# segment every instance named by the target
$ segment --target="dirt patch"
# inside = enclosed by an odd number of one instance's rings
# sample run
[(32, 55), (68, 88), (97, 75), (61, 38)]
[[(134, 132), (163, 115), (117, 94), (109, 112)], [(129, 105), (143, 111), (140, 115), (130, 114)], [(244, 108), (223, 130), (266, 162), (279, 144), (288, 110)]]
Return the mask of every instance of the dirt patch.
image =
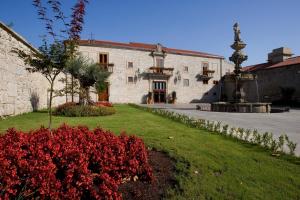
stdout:
[(134, 182), (130, 182), (120, 185), (119, 190), (122, 194), (124, 200), (158, 200), (163, 198), (165, 194), (167, 189), (171, 187), (174, 187), (176, 183), (174, 175), (175, 169), (175, 162), (168, 156), (164, 153), (156, 151), (149, 151), (149, 161), (152, 167), (154, 174), (155, 180), (151, 183), (144, 182), (138, 181)]

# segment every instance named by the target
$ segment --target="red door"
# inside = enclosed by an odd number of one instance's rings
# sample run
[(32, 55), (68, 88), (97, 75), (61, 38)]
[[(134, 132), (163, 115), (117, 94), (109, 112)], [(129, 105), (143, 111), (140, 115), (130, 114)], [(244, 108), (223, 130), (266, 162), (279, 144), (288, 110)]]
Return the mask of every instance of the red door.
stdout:
[(109, 85), (110, 84), (106, 83), (106, 87), (104, 91), (100, 93), (98, 93), (98, 101), (109, 101)]

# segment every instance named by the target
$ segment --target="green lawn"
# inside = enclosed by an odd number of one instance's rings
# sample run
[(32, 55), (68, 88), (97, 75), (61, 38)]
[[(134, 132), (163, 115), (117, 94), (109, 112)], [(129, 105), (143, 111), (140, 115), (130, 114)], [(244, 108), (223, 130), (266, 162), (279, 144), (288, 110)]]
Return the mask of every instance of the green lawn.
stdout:
[[(99, 117), (72, 118), (62, 117), (54, 117), (54, 125), (58, 126), (63, 123), (71, 125), (86, 125), (91, 128), (100, 126), (118, 133), (122, 131), (142, 137), (147, 145), (153, 147), (166, 151), (177, 160), (177, 177), (179, 184), (178, 188), (169, 192), (170, 199), (267, 199), (300, 199), (300, 165), (298, 165), (280, 158), (274, 158), (260, 148), (253, 146), (237, 142), (219, 135), (215, 135), (201, 130), (186, 127), (185, 125), (124, 105), (116, 105), (117, 114), (111, 116)], [(31, 113), (9, 118), (5, 120), (0, 121), (0, 132), (4, 132), (8, 127), (15, 127), (24, 131), (37, 128), (42, 124), (46, 126), (48, 118), (47, 113)], [(167, 139), (172, 135), (175, 139)], [(200, 172), (197, 174), (193, 173), (196, 171)]]

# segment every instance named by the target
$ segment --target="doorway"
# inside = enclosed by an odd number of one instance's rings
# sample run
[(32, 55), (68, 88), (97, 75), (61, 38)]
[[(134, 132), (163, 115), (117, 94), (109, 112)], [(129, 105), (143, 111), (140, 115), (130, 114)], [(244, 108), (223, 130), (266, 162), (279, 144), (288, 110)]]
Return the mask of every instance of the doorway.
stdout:
[(107, 81), (105, 84), (105, 88), (102, 92), (98, 93), (98, 101), (109, 101), (109, 84)]
[(166, 82), (162, 81), (153, 81), (153, 97), (154, 103), (166, 103)]

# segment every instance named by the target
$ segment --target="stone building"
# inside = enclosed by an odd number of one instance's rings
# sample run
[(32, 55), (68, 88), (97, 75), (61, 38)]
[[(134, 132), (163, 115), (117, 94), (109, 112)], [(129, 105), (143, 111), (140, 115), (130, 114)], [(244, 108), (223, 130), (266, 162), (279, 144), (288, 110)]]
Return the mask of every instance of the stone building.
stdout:
[(81, 40), (79, 43), (79, 51), (83, 55), (88, 57), (95, 62), (98, 62), (112, 73), (107, 82), (107, 91), (98, 95), (93, 95), (93, 99), (106, 100), (118, 103), (173, 103), (175, 98), (175, 103), (208, 102), (212, 102), (219, 99), (220, 86), (219, 81), (224, 74), (233, 71), (233, 65), (225, 61), (224, 57), (216, 55), (201, 52), (169, 48), (165, 47), (160, 44), (126, 43), (92, 40)]
[[(79, 43), (79, 51), (83, 54), (113, 73), (107, 80), (107, 90), (101, 94), (91, 93), (91, 96), (94, 101), (101, 100), (106, 100), (116, 103), (159, 103), (179, 103), (202, 102), (212, 102), (218, 100), (220, 95), (220, 86), (219, 81), (225, 73), (229, 73), (233, 71), (233, 65), (225, 61), (224, 57), (216, 55), (201, 52), (169, 48), (165, 47), (160, 44), (124, 43), (89, 40), (81, 40)], [(19, 114), (32, 111), (35, 106), (39, 109), (47, 107), (49, 100), (49, 84), (45, 77), (38, 73), (30, 73), (26, 70), (26, 66), (23, 61), (12, 50), (16, 48), (26, 51), (38, 51), (29, 42), (0, 21), (0, 117)], [(53, 106), (70, 101), (71, 96), (54, 97)], [(55, 89), (59, 89), (66, 86), (61, 82), (55, 81)], [(66, 75), (62, 74), (56, 79), (58, 80)], [(38, 100), (38, 104), (34, 102)]]
[[(243, 70), (253, 73), (257, 75), (257, 84), (258, 88), (259, 100), (265, 102), (281, 102), (283, 103), (289, 101), (296, 102), (300, 103), (300, 56), (291, 57), (293, 56), (291, 49), (282, 47), (273, 50), (272, 52), (268, 54), (268, 62), (249, 66), (243, 68)], [(251, 93), (255, 94), (256, 92), (254, 87), (251, 92)]]
[[(43, 108), (47, 107), (48, 98), (48, 94), (47, 90), (49, 85), (45, 77), (38, 73), (30, 73), (26, 70), (26, 66), (22, 60), (14, 53), (12, 51), (13, 48), (17, 48), (26, 51), (32, 50), (33, 51), (37, 51), (34, 47), (29, 44), (26, 40), (4, 24), (5, 23), (0, 22), (0, 94), (0, 117), (3, 116), (14, 115), (26, 112), (29, 112), (33, 110), (33, 107)], [(64, 97), (54, 98), (54, 106), (65, 101)], [(59, 87), (60, 82), (56, 82), (56, 86)], [(38, 103), (34, 102), (38, 99)]]

